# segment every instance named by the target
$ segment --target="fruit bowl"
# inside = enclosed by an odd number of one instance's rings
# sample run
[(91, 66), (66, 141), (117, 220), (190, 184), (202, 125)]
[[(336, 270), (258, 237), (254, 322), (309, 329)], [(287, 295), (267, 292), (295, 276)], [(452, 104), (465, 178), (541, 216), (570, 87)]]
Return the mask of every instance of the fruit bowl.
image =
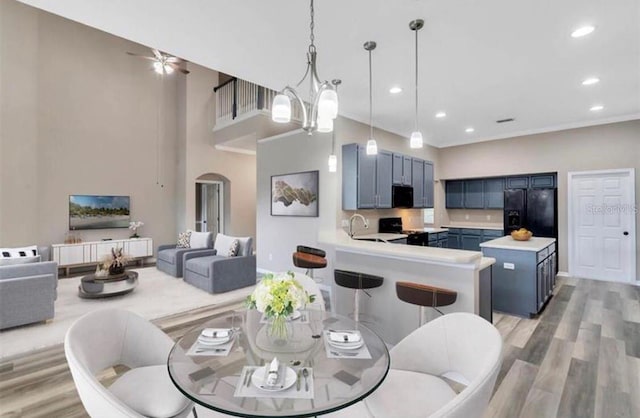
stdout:
[(530, 239), (533, 235), (534, 234), (530, 231), (526, 230), (517, 230), (511, 232), (511, 237), (515, 240), (522, 241), (526, 241)]

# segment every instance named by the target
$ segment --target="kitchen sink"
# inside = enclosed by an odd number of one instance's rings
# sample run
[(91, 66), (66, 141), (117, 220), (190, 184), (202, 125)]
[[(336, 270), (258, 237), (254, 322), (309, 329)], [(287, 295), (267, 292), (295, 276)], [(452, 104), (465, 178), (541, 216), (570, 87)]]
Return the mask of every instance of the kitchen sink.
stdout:
[(379, 242), (388, 242), (384, 240), (379, 238), (366, 238), (354, 237), (351, 239), (362, 241)]

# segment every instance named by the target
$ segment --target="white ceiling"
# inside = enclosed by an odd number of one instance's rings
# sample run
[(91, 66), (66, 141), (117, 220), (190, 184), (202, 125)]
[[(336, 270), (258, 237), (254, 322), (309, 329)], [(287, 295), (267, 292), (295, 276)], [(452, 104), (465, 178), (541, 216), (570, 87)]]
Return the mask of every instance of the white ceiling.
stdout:
[[(420, 125), (427, 142), (438, 147), (567, 128), (640, 118), (640, 0), (446, 0), (316, 0), (316, 40), (320, 78), (325, 79), (341, 78), (340, 114), (368, 123), (368, 57), (361, 44), (372, 39), (379, 45), (373, 53), (374, 87), (374, 125), (407, 137), (413, 128), (413, 91), (414, 39), (407, 22), (423, 17), (426, 26), (420, 32)], [(278, 90), (288, 84), (295, 84), (304, 73), (309, 31), (308, 2), (303, 0), (182, 0), (20, 0), (25, 3), (142, 44), (157, 48), (199, 64)], [(587, 23), (597, 26), (594, 33), (576, 40), (570, 36), (572, 30)], [(601, 83), (587, 87), (580, 84), (588, 76), (599, 76)], [(405, 88), (401, 94), (393, 96), (387, 92), (393, 84)], [(495, 120), (514, 117), (516, 122), (498, 125)], [(594, 112), (588, 110), (595, 104), (605, 105), (604, 111)], [(447, 118), (435, 120), (434, 113), (445, 110)], [(469, 125), (476, 129), (472, 134), (464, 133)]]

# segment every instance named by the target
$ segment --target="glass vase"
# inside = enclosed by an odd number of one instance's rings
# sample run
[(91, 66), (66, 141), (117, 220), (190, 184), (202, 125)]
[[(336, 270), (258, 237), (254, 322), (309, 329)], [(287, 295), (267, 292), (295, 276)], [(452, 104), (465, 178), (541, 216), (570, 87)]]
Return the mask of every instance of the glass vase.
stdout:
[(291, 330), (289, 328), (290, 324), (287, 320), (286, 316), (282, 316), (278, 315), (271, 319), (267, 329), (267, 334), (269, 338), (274, 345), (285, 345), (287, 342), (290, 335)]

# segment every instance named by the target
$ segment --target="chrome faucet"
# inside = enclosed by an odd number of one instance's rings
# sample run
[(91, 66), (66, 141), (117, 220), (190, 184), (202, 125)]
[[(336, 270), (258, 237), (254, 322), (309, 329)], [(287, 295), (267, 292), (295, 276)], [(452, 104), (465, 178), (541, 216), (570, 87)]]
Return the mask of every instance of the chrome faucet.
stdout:
[(364, 227), (368, 229), (369, 225), (367, 219), (365, 218), (361, 215), (356, 213), (351, 216), (349, 220), (349, 230), (348, 232), (351, 239), (354, 235), (353, 230), (353, 223), (354, 219), (358, 218), (362, 220)]

